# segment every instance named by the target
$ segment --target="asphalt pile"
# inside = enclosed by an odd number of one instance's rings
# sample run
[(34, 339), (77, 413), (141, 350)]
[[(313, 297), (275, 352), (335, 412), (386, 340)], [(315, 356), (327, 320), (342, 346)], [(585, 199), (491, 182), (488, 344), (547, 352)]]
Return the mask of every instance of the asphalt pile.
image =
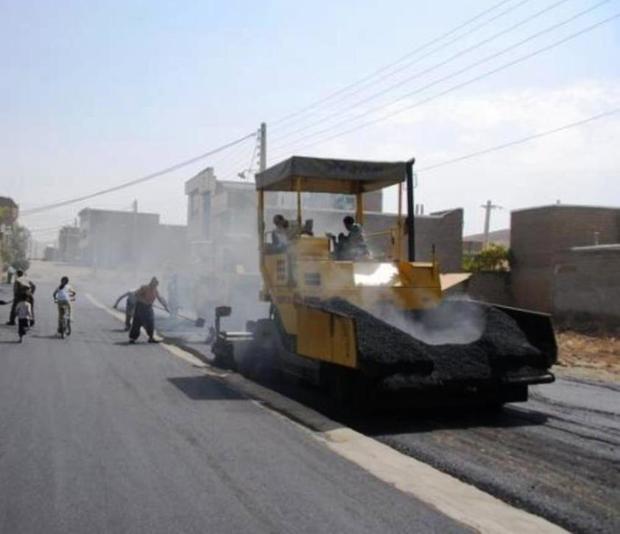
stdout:
[[(494, 369), (515, 369), (527, 365), (543, 367), (543, 356), (540, 350), (530, 344), (514, 319), (494, 307), (476, 302), (444, 302), (438, 309), (412, 312), (408, 319), (414, 323), (422, 323), (426, 329), (450, 328), (444, 321), (452, 320), (457, 328), (458, 318), (474, 314), (482, 315), (480, 336), (475, 341), (467, 343), (428, 344), (378, 317), (340, 298), (334, 298), (323, 303), (323, 309), (349, 316), (356, 320), (359, 361), (395, 368), (400, 364), (410, 365), (412, 369), (406, 372), (417, 374), (412, 379), (428, 385), (441, 385), (466, 381), (491, 379)], [(446, 313), (442, 306), (450, 307), (450, 313)]]
[(415, 372), (425, 374), (431, 373), (433, 369), (433, 362), (425, 347), (420, 342), (403, 331), (379, 319), (370, 313), (341, 298), (332, 298), (322, 303), (321, 308), (329, 312), (345, 315), (355, 319), (356, 329), (358, 356), (361, 361), (372, 365), (376, 364), (404, 372)]

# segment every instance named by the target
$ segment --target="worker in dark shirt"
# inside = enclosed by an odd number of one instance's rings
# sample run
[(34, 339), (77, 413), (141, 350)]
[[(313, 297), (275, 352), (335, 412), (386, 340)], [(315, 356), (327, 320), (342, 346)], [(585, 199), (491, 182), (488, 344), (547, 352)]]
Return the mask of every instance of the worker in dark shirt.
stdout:
[(369, 252), (364, 234), (362, 225), (356, 222), (352, 216), (347, 216), (343, 218), (343, 223), (348, 234), (340, 233), (337, 239), (333, 234), (326, 234), (333, 240), (336, 259), (341, 260), (357, 260), (369, 257)]

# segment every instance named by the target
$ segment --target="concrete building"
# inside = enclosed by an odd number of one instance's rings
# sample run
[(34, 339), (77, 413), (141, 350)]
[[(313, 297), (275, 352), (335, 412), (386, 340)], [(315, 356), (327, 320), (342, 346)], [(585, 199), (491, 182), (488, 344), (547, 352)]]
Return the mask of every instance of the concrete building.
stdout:
[(620, 330), (620, 244), (573, 247), (559, 255), (555, 266), (552, 288), (553, 312), (556, 319), (563, 324), (580, 327), (596, 326)]
[(80, 257), (80, 228), (76, 226), (65, 226), (60, 229), (58, 239), (58, 250), (57, 255), (60, 260), (66, 262), (77, 262)]
[(12, 226), (16, 223), (19, 213), (19, 207), (14, 201), (14, 200), (8, 197), (0, 197), (0, 274), (6, 270), (7, 265), (5, 265), (6, 249), (7, 244), (6, 241), (9, 234), (12, 230)]
[(87, 265), (113, 268), (118, 267), (151, 267), (156, 265), (160, 270), (185, 265), (187, 256), (187, 230), (185, 226), (162, 225), (158, 214), (133, 211), (104, 210), (87, 208), (78, 213), (80, 237), (79, 252), (80, 261)]
[(517, 306), (550, 312), (554, 309), (554, 301), (553, 290), (556, 267), (562, 260), (563, 254), (575, 247), (620, 243), (620, 208), (613, 208), (566, 205), (552, 205), (512, 211), (511, 216), (511, 287)]
[[(185, 191), (188, 197), (188, 234), (192, 274), (196, 287), (193, 293), (193, 305), (200, 315), (209, 317), (216, 305), (231, 304), (235, 310), (244, 309), (246, 318), (252, 318), (264, 314), (264, 306), (258, 304), (258, 294), (261, 282), (258, 263), (257, 198), (254, 183), (217, 180), (212, 168), (207, 168), (186, 182)], [(461, 270), (463, 210), (457, 209), (416, 216), (416, 253), (419, 260), (431, 260), (433, 244), (443, 272)], [(302, 199), (302, 215), (304, 220), (313, 219), (314, 235), (324, 235), (327, 231), (336, 234), (344, 230), (342, 220), (345, 215), (351, 215), (355, 209), (354, 198), (347, 195), (303, 194)], [(365, 195), (365, 215), (364, 226), (371, 250), (376, 257), (384, 256), (391, 247), (391, 240), (386, 231), (397, 224), (395, 214), (382, 213), (382, 191)], [(296, 195), (292, 193), (266, 192), (265, 197), (265, 222), (269, 231), (274, 214), (281, 214), (289, 220), (296, 218)]]

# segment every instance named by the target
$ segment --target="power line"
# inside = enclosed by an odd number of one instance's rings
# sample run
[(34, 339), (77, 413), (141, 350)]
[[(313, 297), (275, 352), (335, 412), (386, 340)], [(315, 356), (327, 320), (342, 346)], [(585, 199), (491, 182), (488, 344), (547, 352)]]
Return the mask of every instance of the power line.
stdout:
[(21, 215), (30, 215), (77, 203), (110, 193), (118, 191), (156, 178), (183, 168), (240, 143), (256, 135), (254, 132), (238, 139), (225, 144), (219, 147), (189, 159), (172, 165), (163, 169), (113, 187), (101, 190), (93, 193), (54, 203), (23, 211)]
[[(300, 149), (304, 149), (354, 132), (372, 125), (386, 120), (396, 115), (420, 106), (447, 94), (462, 88), (475, 82), (495, 74), (547, 51), (548, 51), (593, 30), (620, 17), (620, 12), (589, 26), (584, 28), (546, 46), (524, 55), (517, 58), (496, 68), (492, 69), (449, 88), (436, 94), (399, 109), (340, 132), (334, 134), (324, 138), (313, 141), (302, 146)], [(338, 125), (313, 133), (299, 139), (294, 143), (328, 132)], [(380, 108), (376, 108), (355, 118), (357, 119), (362, 118)], [(287, 144), (279, 148), (281, 152), (284, 147), (285, 148), (294, 144)], [(341, 124), (351, 121), (341, 121)], [(464, 72), (464, 68), (459, 73)]]
[[(329, 121), (341, 115), (362, 105), (372, 101), (416, 79), (424, 76), (452, 62), (460, 57), (481, 47), (517, 29), (569, 1), (570, 0), (560, 0), (528, 16), (507, 28), (479, 41), (472, 45), (460, 50), (446, 59), (442, 61), (415, 73), (392, 84), (385, 88), (351, 104), (335, 113), (322, 117), (315, 121), (290, 131), (271, 141), (276, 143), (281, 140), (300, 132)], [(598, 7), (604, 3), (608, 3), (611, 0), (605, 0), (591, 9)], [(392, 103), (398, 102), (398, 99)]]
[[(603, 0), (593, 6), (574, 15), (560, 22), (547, 27), (501, 50), (474, 62), (460, 69), (426, 84), (395, 99), (385, 104), (381, 104), (354, 117), (344, 119), (330, 126), (305, 135), (297, 139), (276, 147), (276, 150), (290, 147), (304, 140), (319, 136), (341, 126), (348, 124), (349, 122), (356, 121), (383, 109), (390, 107), (403, 100), (436, 85), (458, 76), (480, 65), (490, 61), (515, 49), (538, 37), (555, 30), (596, 9), (611, 0)], [(480, 77), (485, 77), (504, 69), (490, 71)], [(541, 49), (527, 58), (532, 57), (548, 49)], [(390, 117), (403, 111), (398, 109), (395, 113), (387, 115)], [(419, 105), (435, 98), (421, 100)], [(384, 119), (380, 118), (369, 123), (372, 124)], [(308, 146), (312, 146), (317, 143), (313, 143)], [(440, 96), (446, 93), (439, 93)], [(417, 104), (410, 107), (415, 107), (419, 104)], [(563, 40), (558, 44), (563, 44)], [(355, 131), (355, 127), (350, 131)]]
[(557, 133), (608, 117), (620, 112), (620, 108), (616, 108), (587, 118), (582, 120), (566, 124), (559, 127), (541, 132), (508, 142), (461, 156), (422, 168), (417, 170), (418, 173), (427, 172), (449, 165), (483, 155), (496, 151), (505, 149), (515, 145), (521, 144)]
[(344, 93), (358, 85), (372, 79), (409, 58), (451, 35), (475, 21), (494, 11), (511, 0), (502, 0), (463, 23), (443, 34), (420, 46), (393, 62), (380, 68), (360, 79), (311, 103), (299, 110), (271, 122), (272, 127), (296, 117)]

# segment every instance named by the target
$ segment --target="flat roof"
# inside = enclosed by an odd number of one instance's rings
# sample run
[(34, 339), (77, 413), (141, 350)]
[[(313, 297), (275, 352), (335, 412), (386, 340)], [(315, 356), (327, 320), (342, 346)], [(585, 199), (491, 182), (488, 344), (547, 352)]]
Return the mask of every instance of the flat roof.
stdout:
[(407, 162), (393, 162), (329, 159), (294, 156), (275, 165), (256, 175), (256, 189), (268, 191), (296, 191), (298, 179), (302, 191), (343, 194), (355, 194), (359, 192), (370, 192), (403, 182), (406, 177), (406, 170)]
[(577, 246), (571, 247), (569, 251), (578, 252), (593, 252), (616, 251), (620, 251), (620, 244), (598, 244), (600, 245)]
[(587, 205), (565, 204), (549, 204), (551, 205), (546, 205), (516, 209), (511, 211), (512, 213), (517, 212), (550, 209), (559, 209), (568, 208), (573, 209), (577, 208), (582, 209), (592, 209), (611, 210), (620, 211), (620, 206), (603, 206)]
[(143, 212), (135, 212), (131, 210), (114, 210), (95, 208), (84, 208), (78, 212), (78, 217), (84, 213), (89, 212), (94, 212), (111, 214), (120, 215), (127, 215), (148, 216), (155, 216), (159, 217), (159, 213)]

